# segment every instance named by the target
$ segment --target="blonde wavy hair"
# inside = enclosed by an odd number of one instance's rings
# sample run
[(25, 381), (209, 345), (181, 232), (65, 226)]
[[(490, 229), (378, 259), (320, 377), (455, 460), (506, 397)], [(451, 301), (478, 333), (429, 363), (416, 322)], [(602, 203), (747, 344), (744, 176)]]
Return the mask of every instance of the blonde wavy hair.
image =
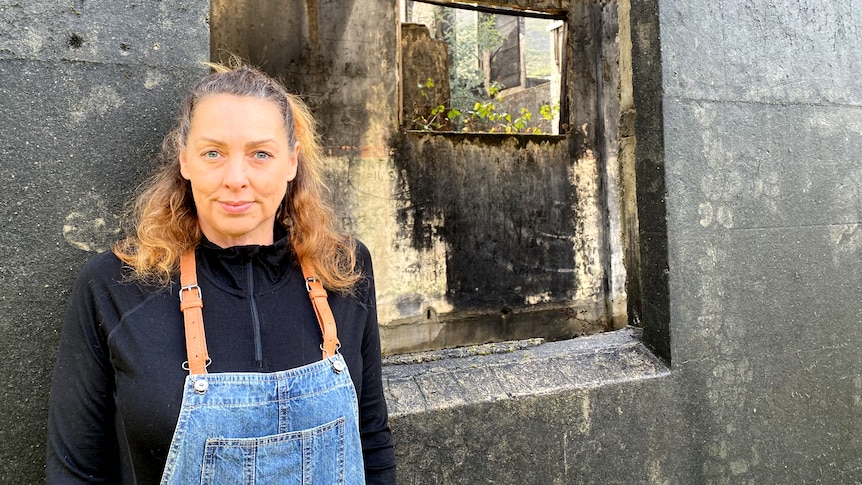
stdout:
[(334, 229), (334, 213), (320, 195), (325, 188), (320, 171), (323, 161), (323, 153), (317, 137), (316, 122), (307, 106), (296, 96), (291, 94), (277, 81), (257, 69), (243, 65), (229, 66), (209, 64), (214, 72), (199, 81), (185, 100), (177, 123), (164, 139), (159, 157), (161, 163), (156, 172), (147, 180), (129, 208), (126, 217), (126, 236), (114, 246), (113, 252), (132, 269), (131, 277), (142, 282), (167, 285), (178, 270), (180, 256), (198, 245), (202, 236), (189, 182), (180, 175), (179, 153), (184, 148), (196, 104), (205, 97), (218, 94), (228, 94), (270, 100), (278, 105), (283, 116), (291, 148), (298, 141), (300, 145), (296, 178), (289, 183), (285, 196), (276, 214), (276, 223), (286, 228), (292, 248), (300, 261), (313, 267), (316, 275), (327, 289), (349, 293), (360, 277), (356, 268), (355, 241)]

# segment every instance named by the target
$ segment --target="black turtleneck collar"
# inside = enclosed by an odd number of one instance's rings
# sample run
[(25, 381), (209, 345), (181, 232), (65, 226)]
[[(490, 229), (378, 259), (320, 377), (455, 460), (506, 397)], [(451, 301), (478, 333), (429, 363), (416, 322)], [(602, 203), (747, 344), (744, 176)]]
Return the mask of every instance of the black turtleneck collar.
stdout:
[(287, 230), (277, 224), (274, 235), (275, 241), (272, 245), (246, 245), (221, 248), (203, 236), (198, 249), (199, 271), (212, 278), (215, 283), (227, 290), (239, 290), (243, 292), (248, 288), (249, 268), (253, 271), (256, 292), (280, 282), (295, 264), (296, 258), (289, 241)]

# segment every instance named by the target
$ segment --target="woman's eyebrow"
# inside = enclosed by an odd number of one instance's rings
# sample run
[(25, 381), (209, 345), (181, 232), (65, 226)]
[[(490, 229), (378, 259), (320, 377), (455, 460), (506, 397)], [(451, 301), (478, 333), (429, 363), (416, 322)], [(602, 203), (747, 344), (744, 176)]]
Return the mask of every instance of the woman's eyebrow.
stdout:
[[(229, 144), (219, 139), (204, 136), (195, 141), (194, 146), (210, 145), (223, 146)], [(249, 141), (244, 144), (244, 148), (255, 147), (265, 145), (278, 145), (278, 141), (274, 138), (266, 138), (258, 140), (253, 140)]]
[(205, 145), (209, 144), (220, 145), (220, 146), (225, 144), (224, 142), (218, 139), (207, 137), (201, 137), (195, 141), (195, 145)]
[(277, 146), (278, 142), (273, 138), (268, 138), (264, 139), (258, 140), (253, 140), (246, 143), (247, 148), (248, 147), (253, 146), (258, 146), (268, 144), (276, 144)]

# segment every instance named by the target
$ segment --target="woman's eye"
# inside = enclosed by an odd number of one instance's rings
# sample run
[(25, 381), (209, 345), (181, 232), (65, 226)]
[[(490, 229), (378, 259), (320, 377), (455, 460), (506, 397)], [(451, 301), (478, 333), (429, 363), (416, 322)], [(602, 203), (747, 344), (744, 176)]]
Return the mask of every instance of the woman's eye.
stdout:
[(204, 158), (211, 159), (213, 159), (218, 158), (219, 154), (217, 151), (213, 150), (209, 151), (208, 151), (203, 154)]
[(258, 160), (265, 160), (271, 157), (272, 156), (268, 153), (260, 151), (253, 153), (254, 158)]

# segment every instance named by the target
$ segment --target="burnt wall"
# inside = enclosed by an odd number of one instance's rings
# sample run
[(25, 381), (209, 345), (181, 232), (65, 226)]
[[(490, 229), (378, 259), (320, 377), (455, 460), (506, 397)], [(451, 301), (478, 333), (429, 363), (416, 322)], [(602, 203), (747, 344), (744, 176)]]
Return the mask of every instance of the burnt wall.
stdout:
[[(624, 309), (616, 314), (607, 303), (608, 251), (606, 200), (598, 138), (605, 132), (597, 129), (596, 59), (585, 53), (571, 69), (580, 73), (578, 89), (590, 90), (593, 105), (576, 120), (586, 135), (563, 137), (424, 135), (403, 133), (398, 117), (411, 121), (419, 84), (445, 66), (445, 50), (399, 25), (397, 3), (390, 0), (359, 0), (330, 5), (311, 0), (282, 9), (271, 6), (260, 8), (253, 2), (213, 1), (212, 56), (235, 53), (279, 77), (307, 101), (318, 117), (327, 154), (326, 171), (333, 202), (343, 215), (342, 226), (368, 244), (374, 258), (383, 347), (386, 354), (526, 337), (566, 338), (624, 325)], [(428, 91), (435, 104), (448, 100), (446, 81)], [(534, 8), (559, 9), (542, 3)], [(398, 64), (406, 64), (400, 76)], [(409, 94), (399, 100), (401, 90)]]
[[(408, 231), (410, 241), (419, 249), (430, 248), (436, 236), (448, 247), (446, 265), (449, 297), (456, 308), (499, 309), (527, 304), (530, 297), (544, 293), (550, 301), (562, 302), (574, 298), (580, 287), (575, 268), (578, 264), (572, 237), (578, 224), (577, 195), (570, 176), (571, 162), (565, 140), (555, 137), (520, 137), (490, 134), (437, 136), (426, 134), (404, 134), (395, 147), (395, 160), (404, 199), (398, 220), (401, 230)], [(594, 297), (601, 288), (590, 287), (588, 292)]]
[[(636, 297), (629, 309), (644, 327), (524, 348), (477, 348), (474, 353), (421, 355), (414, 363), (393, 362), (385, 371), (392, 405), (403, 483), (460, 483), (506, 481), (516, 476), (525, 483), (853, 483), (862, 481), (862, 405), (862, 337), (859, 325), (862, 312), (860, 209), (862, 174), (857, 157), (862, 147), (858, 68), (862, 38), (860, 10), (844, 4), (816, 2), (686, 2), (635, 0), (618, 2), (620, 16), (630, 11), (630, 34), (619, 45), (631, 44), (631, 99), (621, 102), (623, 150), (634, 150), (636, 165), (624, 180), (636, 183), (638, 229), (627, 286)], [(597, 19), (598, 4), (573, 1), (571, 17)], [(639, 351), (618, 340), (630, 336)], [(580, 106), (588, 110), (592, 103), (585, 97)]]
[[(396, 137), (393, 146), (395, 166), (399, 175), (396, 195), (398, 238), (417, 252), (433, 251), (437, 247), (446, 248), (438, 262), (445, 270), (447, 311), (424, 302), (422, 294), (402, 288), (398, 303), (407, 310), (414, 305), (421, 311), (419, 319), (406, 318), (382, 329), (384, 339), (411, 351), (535, 337), (557, 340), (614, 328), (606, 313), (605, 262), (598, 225), (603, 211), (598, 198), (599, 170), (594, 159), (572, 160), (566, 137), (486, 134), (436, 134), (409, 132)], [(407, 345), (411, 335), (429, 334), (424, 345)]]

